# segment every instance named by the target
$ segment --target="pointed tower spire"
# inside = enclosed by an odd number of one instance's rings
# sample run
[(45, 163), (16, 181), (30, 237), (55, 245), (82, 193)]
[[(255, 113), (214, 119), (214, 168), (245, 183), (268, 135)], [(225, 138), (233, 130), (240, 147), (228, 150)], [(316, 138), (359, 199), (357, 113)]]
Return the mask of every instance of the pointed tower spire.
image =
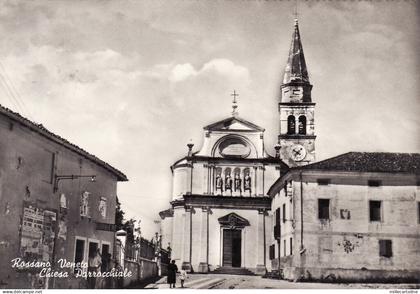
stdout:
[(294, 30), (288, 58), (283, 79), (283, 85), (291, 82), (305, 82), (309, 84), (309, 77), (306, 65), (302, 44), (299, 29), (297, 14), (295, 17)]
[(297, 16), (297, 12), (296, 10), (295, 15), (294, 29), (287, 62), (284, 73), (283, 80), (281, 87), (281, 96), (280, 101), (283, 102), (299, 103), (306, 102), (311, 102), (311, 93), (312, 85), (310, 84), (308, 72), (304, 55)]

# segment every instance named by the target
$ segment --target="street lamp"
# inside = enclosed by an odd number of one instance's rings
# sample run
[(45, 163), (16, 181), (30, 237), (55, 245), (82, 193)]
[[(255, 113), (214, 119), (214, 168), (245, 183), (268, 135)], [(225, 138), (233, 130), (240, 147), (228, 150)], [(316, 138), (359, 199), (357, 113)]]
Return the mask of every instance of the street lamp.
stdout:
[[(90, 178), (91, 183), (92, 182), (96, 182), (96, 175), (60, 175), (54, 174), (53, 191), (54, 195), (58, 190), (58, 185), (59, 181), (64, 180), (73, 180), (81, 178)], [(60, 211), (61, 206), (59, 198), (58, 204), (58, 208), (56, 218), (55, 233), (55, 237), (53, 249), (53, 264), (54, 270), (56, 267), (56, 255), (58, 250), (59, 234)], [(52, 286), (54, 289), (55, 287), (55, 283), (56, 279), (53, 275)], [(46, 283), (46, 288), (48, 288), (48, 279)]]
[(62, 180), (73, 180), (81, 178), (90, 178), (91, 183), (92, 182), (96, 182), (96, 175), (54, 175), (54, 180), (53, 189), (54, 193), (57, 192), (58, 188), (58, 182)]

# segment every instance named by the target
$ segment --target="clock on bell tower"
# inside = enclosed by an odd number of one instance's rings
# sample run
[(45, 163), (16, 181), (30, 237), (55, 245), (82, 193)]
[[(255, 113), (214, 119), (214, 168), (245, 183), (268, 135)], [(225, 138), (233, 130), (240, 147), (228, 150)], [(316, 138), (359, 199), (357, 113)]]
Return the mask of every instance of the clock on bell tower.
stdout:
[(281, 159), (290, 166), (301, 166), (315, 161), (315, 146), (314, 115), (315, 103), (312, 102), (311, 94), (312, 86), (309, 81), (309, 77), (304, 56), (297, 18), (295, 20), (293, 36), (282, 84), (280, 88), (281, 92), (279, 105), (280, 127), (280, 132), (278, 140), (281, 147), (280, 152)]

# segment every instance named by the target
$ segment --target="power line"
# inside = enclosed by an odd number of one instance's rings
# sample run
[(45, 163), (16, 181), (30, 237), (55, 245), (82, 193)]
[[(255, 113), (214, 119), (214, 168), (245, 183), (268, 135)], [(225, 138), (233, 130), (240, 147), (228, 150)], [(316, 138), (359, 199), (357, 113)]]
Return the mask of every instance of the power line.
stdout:
[(0, 62), (0, 66), (2, 69), (3, 70), (6, 83), (6, 84), (11, 90), (12, 95), (13, 95), (18, 102), (22, 104), (24, 111), (28, 117), (32, 120), (34, 120), (32, 116), (30, 111), (26, 105), (19, 92), (14, 85), (14, 84), (10, 78), (9, 77), (6, 70), (1, 61)]
[(20, 104), (16, 99), (11, 92), (5, 79), (2, 73), (0, 73), (0, 80), (2, 85), (4, 89), (6, 94), (8, 97), (11, 103), (16, 107), (18, 111), (22, 113), (24, 112), (23, 109)]

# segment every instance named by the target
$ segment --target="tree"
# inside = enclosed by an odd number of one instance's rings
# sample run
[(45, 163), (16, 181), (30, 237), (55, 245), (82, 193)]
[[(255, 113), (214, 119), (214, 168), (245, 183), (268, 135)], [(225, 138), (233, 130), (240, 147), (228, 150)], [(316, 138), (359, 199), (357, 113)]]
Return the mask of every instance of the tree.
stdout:
[(134, 241), (134, 233), (137, 232), (138, 234), (138, 229), (135, 229), (135, 224), (136, 222), (140, 223), (140, 221), (138, 221), (133, 218), (126, 220), (124, 219), (125, 212), (122, 210), (120, 201), (119, 200), (117, 196), (116, 201), (116, 206), (115, 219), (116, 231), (121, 230), (121, 229), (127, 232), (127, 241), (132, 244)]
[(124, 214), (125, 214), (123, 210), (121, 208), (121, 204), (117, 196), (116, 201), (116, 208), (115, 219), (116, 231), (123, 229)]

